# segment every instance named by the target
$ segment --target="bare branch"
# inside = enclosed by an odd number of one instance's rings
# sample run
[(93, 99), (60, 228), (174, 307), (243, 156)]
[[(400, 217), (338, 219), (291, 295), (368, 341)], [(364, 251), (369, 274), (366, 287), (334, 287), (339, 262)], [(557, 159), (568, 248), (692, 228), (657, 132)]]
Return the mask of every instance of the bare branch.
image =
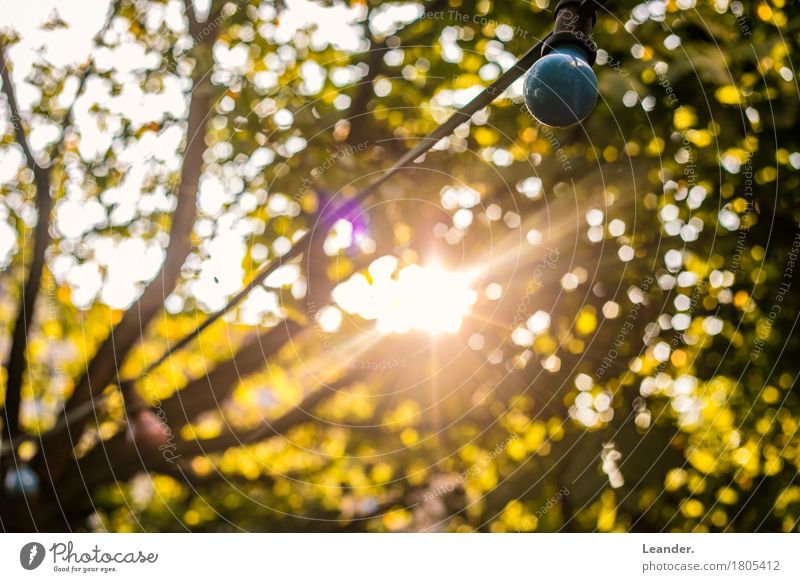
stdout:
[(224, 450), (228, 448), (250, 444), (285, 433), (290, 429), (303, 423), (315, 419), (311, 413), (312, 409), (356, 383), (366, 375), (366, 370), (358, 369), (339, 380), (320, 388), (309, 394), (295, 407), (274, 421), (269, 422), (251, 430), (239, 431), (230, 430), (212, 439), (188, 441), (179, 444), (177, 450), (179, 454), (188, 456), (205, 455)]
[[(231, 393), (242, 378), (263, 368), (265, 363), (291, 338), (302, 330), (302, 325), (290, 319), (258, 336), (240, 348), (232, 359), (220, 363), (210, 372), (204, 376), (191, 381), (182, 389), (159, 403), (160, 414), (169, 424), (173, 434), (204, 411), (217, 408)], [(99, 485), (111, 479), (117, 480), (128, 477), (138, 470), (156, 469), (164, 458), (145, 459), (146, 451), (137, 450), (126, 437), (126, 431), (122, 430), (110, 439), (99, 443), (85, 456), (78, 461), (76, 466), (61, 484), (62, 497), (66, 499), (88, 495), (87, 491), (91, 491)], [(328, 293), (334, 284), (329, 281), (327, 285), (317, 286), (318, 291), (327, 286)], [(322, 242), (311, 247), (321, 252)], [(122, 386), (122, 390), (134, 390), (133, 385)]]
[[(202, 172), (206, 122), (213, 107), (215, 92), (210, 80), (210, 73), (213, 61), (210, 47), (216, 35), (208, 35), (194, 49), (195, 69), (187, 123), (187, 143), (177, 189), (177, 206), (172, 218), (171, 230), (164, 263), (160, 272), (99, 347), (76, 386), (74, 392), (65, 405), (64, 414), (90, 401), (117, 378), (118, 369), (128, 354), (141, 339), (144, 329), (153, 318), (162, 311), (164, 298), (172, 292), (178, 280), (181, 268), (192, 247), (191, 235), (196, 215), (196, 192)], [(59, 434), (48, 435), (47, 441), (51, 465), (70, 448), (72, 440), (79, 435), (86, 421), (85, 417), (65, 423), (71, 438), (65, 438)]]
[[(82, 93), (92, 69), (91, 63), (86, 63), (81, 70), (78, 76), (78, 84), (73, 102), (67, 109), (61, 124), (62, 140), (52, 145), (50, 154), (51, 158), (54, 156), (55, 152), (59, 145), (63, 145), (67, 130), (69, 129), (73, 122), (73, 116), (75, 104)], [(113, 0), (110, 9), (109, 13), (104, 23), (94, 37), (94, 44), (99, 43), (104, 33), (108, 28), (115, 14), (117, 13), (121, 0)]]
[(19, 415), (22, 381), (26, 364), (25, 356), (35, 303), (39, 290), (45, 262), (45, 254), (49, 241), (50, 216), (52, 207), (49, 172), (37, 163), (28, 143), (10, 73), (5, 48), (0, 41), (0, 66), (2, 66), (2, 89), (9, 107), (16, 140), (23, 151), (28, 165), (33, 174), (38, 214), (38, 220), (34, 233), (34, 249), (27, 277), (21, 291), (22, 296), (21, 305), (13, 330), (11, 347), (6, 365), (7, 372), (6, 389), (4, 408), (6, 427), (9, 438), (13, 439), (19, 433)]
[(2, 72), (3, 92), (6, 98), (11, 115), (12, 125), (16, 141), (22, 149), (25, 156), (28, 167), (33, 170), (39, 167), (27, 141), (27, 137), (22, 124), (22, 119), (12, 82), (4, 43), (0, 40), (0, 64), (2, 64)]
[(201, 32), (201, 26), (196, 16), (192, 0), (184, 0), (185, 9), (185, 13), (188, 21), (189, 27), (189, 32), (192, 36), (196, 38)]
[(59, 484), (59, 498), (69, 506), (76, 505), (78, 499), (87, 498), (98, 486), (111, 481), (124, 481), (139, 472), (149, 470), (171, 474), (176, 470), (172, 461), (184, 456), (204, 455), (226, 448), (243, 445), (267, 439), (275, 435), (284, 433), (294, 426), (313, 419), (310, 413), (311, 409), (365, 377), (367, 370), (358, 369), (346, 377), (310, 394), (296, 407), (266, 426), (240, 433), (229, 432), (215, 438), (201, 441), (184, 441), (177, 443), (176, 450), (172, 451), (168, 462), (160, 450), (137, 449), (129, 438), (126, 430), (122, 430), (106, 441), (100, 442), (79, 461), (69, 457), (64, 463), (71, 468)]
[(160, 403), (160, 409), (174, 431), (191, 421), (198, 415), (210, 409), (218, 409), (233, 391), (243, 377), (263, 369), (267, 361), (292, 337), (301, 331), (302, 327), (299, 323), (287, 320), (258, 336), (239, 349), (232, 359), (222, 362), (204, 376), (190, 381), (185, 387)]
[[(280, 349), (287, 342), (304, 330), (304, 325), (292, 320), (286, 320), (243, 345), (231, 359), (218, 363), (215, 368), (202, 377), (189, 381), (185, 387), (160, 403), (161, 412), (167, 419), (173, 430), (177, 430), (203, 412), (219, 409), (224, 400), (230, 395), (243, 377), (261, 370)], [(311, 245), (305, 267), (308, 286), (307, 295), (302, 306), (310, 320), (316, 315), (316, 306), (329, 298), (336, 281), (331, 281), (326, 273), (327, 257), (324, 253), (324, 236), (319, 236)]]
[[(373, 95), (373, 82), (383, 70), (383, 59), (389, 49), (386, 39), (377, 40), (373, 35), (369, 27), (371, 13), (370, 9), (364, 22), (364, 35), (370, 42), (370, 50), (366, 58), (361, 62), (369, 66), (366, 76), (360, 80), (348, 113), (352, 124), (348, 138), (349, 143), (355, 144), (363, 142), (368, 132), (367, 125), (370, 120), (368, 114), (368, 105)], [(425, 14), (437, 10), (446, 4), (446, 0), (436, 0), (428, 6), (424, 7), (421, 16), (405, 25), (404, 29), (412, 27), (424, 19)]]
[[(45, 263), (45, 253), (50, 241), (49, 233), (51, 221), (52, 199), (50, 194), (51, 186), (49, 171), (37, 162), (27, 140), (5, 53), (5, 47), (0, 42), (0, 63), (2, 67), (3, 90), (11, 113), (12, 123), (16, 140), (24, 152), (27, 164), (33, 173), (38, 214), (38, 220), (34, 234), (34, 248), (27, 278), (22, 290), (21, 307), (12, 334), (12, 343), (7, 362), (7, 387), (5, 405), (6, 426), (10, 438), (14, 438), (19, 432), (19, 410), (21, 399), (20, 394), (24, 372), (27, 366), (25, 354), (36, 300), (40, 289)], [(119, 4), (119, 0), (115, 0), (112, 4), (110, 14), (95, 38), (99, 38), (107, 27)], [(86, 65), (80, 77), (76, 98), (81, 92), (91, 68)], [(72, 121), (72, 107), (69, 107), (62, 123), (62, 136)]]

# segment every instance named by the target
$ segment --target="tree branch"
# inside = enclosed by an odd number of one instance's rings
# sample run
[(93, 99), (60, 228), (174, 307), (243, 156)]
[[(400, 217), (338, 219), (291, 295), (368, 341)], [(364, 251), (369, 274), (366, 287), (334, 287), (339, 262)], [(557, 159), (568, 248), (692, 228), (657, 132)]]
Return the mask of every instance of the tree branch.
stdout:
[[(75, 93), (75, 97), (72, 103), (67, 109), (61, 123), (62, 138), (60, 142), (56, 142), (52, 147), (50, 153), (50, 159), (54, 157), (59, 145), (63, 145), (67, 130), (69, 129), (73, 122), (73, 115), (74, 107), (84, 88), (92, 69), (91, 64), (87, 63), (81, 71), (78, 77), (78, 86)], [(94, 37), (94, 44), (99, 43), (102, 38), (103, 33), (107, 30), (115, 14), (117, 13), (121, 0), (112, 0), (109, 13), (104, 23)]]
[[(141, 339), (145, 327), (163, 308), (163, 300), (174, 288), (178, 280), (181, 268), (192, 247), (191, 235), (196, 215), (196, 193), (202, 171), (205, 147), (205, 125), (213, 106), (215, 92), (209, 79), (213, 61), (210, 48), (217, 36), (212, 34), (205, 37), (194, 49), (195, 65), (192, 90), (187, 121), (187, 144), (181, 169), (177, 191), (178, 202), (173, 217), (165, 260), (159, 275), (149, 284), (140, 297), (128, 310), (106, 339), (101, 344), (76, 385), (74, 392), (65, 405), (64, 414), (90, 401), (116, 379), (119, 367), (127, 355)], [(57, 462), (72, 445), (72, 435), (79, 435), (86, 421), (85, 417), (65, 424), (71, 438), (65, 438), (59, 434), (48, 435), (50, 464)]]
[(212, 439), (178, 442), (175, 450), (171, 452), (171, 460), (167, 461), (160, 450), (137, 449), (130, 440), (126, 430), (122, 430), (108, 440), (99, 443), (81, 459), (68, 458), (66, 462), (72, 469), (59, 486), (59, 498), (66, 508), (86, 508), (91, 493), (99, 486), (112, 481), (125, 481), (140, 471), (154, 471), (172, 475), (177, 470), (174, 464), (182, 456), (193, 456), (209, 454), (223, 449), (252, 443), (284, 433), (293, 427), (313, 419), (310, 410), (366, 376), (368, 370), (359, 368), (344, 378), (308, 395), (299, 405), (267, 425), (240, 433), (231, 431)]
[[(220, 363), (204, 376), (188, 382), (185, 387), (160, 403), (161, 412), (167, 419), (172, 429), (177, 430), (202, 413), (219, 408), (223, 401), (228, 398), (243, 377), (261, 370), (273, 355), (277, 353), (283, 345), (304, 330), (305, 326), (293, 320), (287, 319), (242, 346), (232, 358)], [(327, 302), (336, 283), (327, 276), (328, 257), (324, 253), (325, 232), (321, 232), (311, 244), (305, 266), (307, 285), (307, 294), (302, 305), (309, 320), (313, 321), (318, 306)], [(321, 209), (316, 219), (321, 220), (322, 213)]]
[(201, 31), (201, 27), (196, 15), (193, 4), (192, 0), (184, 0), (185, 12), (188, 22), (189, 33), (196, 38), (200, 35)]
[[(288, 320), (263, 333), (239, 349), (232, 359), (220, 363), (205, 376), (192, 380), (182, 389), (159, 404), (160, 415), (168, 423), (173, 434), (204, 411), (216, 408), (229, 396), (242, 378), (263, 368), (265, 362), (273, 355), (294, 335), (302, 330), (302, 326), (295, 321)], [(67, 501), (84, 497), (100, 485), (111, 479), (120, 480), (132, 476), (136, 471), (150, 469), (161, 470), (164, 466), (163, 457), (148, 455), (147, 451), (137, 450), (127, 438), (126, 431), (122, 430), (108, 440), (99, 443), (75, 464), (75, 470), (70, 472), (70, 478), (62, 481), (60, 493)], [(311, 247), (321, 254), (322, 240), (321, 236), (319, 243)], [(317, 286), (317, 290), (327, 287), (329, 293), (334, 283), (329, 281), (327, 285)], [(125, 385), (122, 390), (134, 390), (133, 385)], [(308, 265), (310, 272), (316, 265)]]
[(186, 441), (179, 444), (177, 448), (177, 454), (189, 456), (206, 455), (222, 451), (228, 448), (247, 445), (279, 435), (284, 434), (293, 427), (313, 419), (311, 410), (362, 379), (366, 375), (367, 369), (357, 369), (343, 378), (318, 389), (308, 395), (296, 406), (277, 419), (271, 422), (265, 421), (265, 424), (253, 429), (242, 431), (229, 430), (214, 438), (201, 440)]
[(204, 376), (192, 380), (182, 389), (177, 391), (170, 397), (162, 401), (159, 407), (173, 430), (177, 431), (180, 427), (194, 420), (196, 416), (210, 409), (218, 409), (231, 394), (242, 378), (263, 369), (265, 362), (281, 348), (289, 339), (302, 330), (302, 326), (295, 321), (287, 320), (259, 335), (238, 350), (234, 357), (219, 364)]
[[(6, 426), (9, 437), (13, 439), (19, 432), (19, 413), (22, 381), (26, 365), (26, 350), (36, 299), (40, 290), (42, 274), (45, 266), (45, 253), (50, 241), (49, 231), (51, 222), (52, 200), (50, 193), (51, 186), (49, 170), (37, 162), (28, 144), (5, 53), (5, 47), (0, 42), (0, 61), (2, 65), (3, 90), (11, 113), (13, 127), (16, 140), (24, 152), (27, 164), (33, 173), (38, 214), (38, 220), (34, 235), (34, 251), (27, 279), (23, 287), (21, 307), (12, 334), (12, 343), (7, 362), (7, 384), (5, 407)], [(62, 137), (72, 122), (73, 103), (68, 109), (62, 122)], [(119, 4), (119, 0), (115, 0), (112, 4), (110, 14), (96, 36), (97, 39), (107, 27)], [(81, 93), (91, 68), (87, 65), (80, 76), (76, 97)]]
[(21, 291), (22, 297), (21, 306), (13, 330), (11, 347), (6, 364), (7, 374), (4, 409), (6, 429), (9, 439), (13, 439), (19, 432), (19, 416), (22, 382), (26, 364), (26, 356), (27, 346), (36, 298), (38, 294), (45, 262), (45, 253), (50, 241), (49, 233), (52, 205), (50, 190), (50, 177), (47, 170), (38, 164), (28, 144), (6, 57), (5, 46), (0, 41), (0, 66), (2, 66), (2, 89), (7, 101), (16, 140), (24, 152), (27, 164), (33, 174), (33, 181), (36, 192), (36, 199), (38, 218), (34, 233), (34, 249), (27, 277)]
[[(352, 144), (363, 143), (368, 132), (367, 123), (372, 120), (367, 114), (367, 108), (373, 95), (373, 81), (383, 71), (382, 61), (389, 48), (385, 39), (379, 40), (375, 39), (369, 28), (371, 12), (369, 10), (364, 25), (364, 34), (370, 43), (370, 50), (366, 58), (361, 62), (368, 66), (368, 71), (366, 75), (359, 83), (348, 112), (348, 117), (351, 121), (351, 128), (348, 137), (348, 142)], [(446, 4), (447, 0), (436, 0), (427, 5), (423, 5), (423, 12), (419, 17), (404, 26), (404, 30), (412, 27), (422, 21), (426, 13), (437, 10)]]

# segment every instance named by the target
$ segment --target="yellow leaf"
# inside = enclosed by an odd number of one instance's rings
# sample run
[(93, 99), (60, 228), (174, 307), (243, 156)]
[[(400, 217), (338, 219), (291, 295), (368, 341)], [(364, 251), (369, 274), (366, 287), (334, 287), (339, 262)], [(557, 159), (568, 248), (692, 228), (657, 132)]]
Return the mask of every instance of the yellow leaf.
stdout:
[(716, 463), (716, 458), (707, 451), (700, 449), (695, 449), (689, 454), (688, 459), (689, 463), (697, 469), (697, 470), (707, 474), (714, 470)]
[(697, 518), (704, 514), (704, 508), (703, 504), (699, 501), (695, 499), (691, 499), (684, 502), (681, 509), (685, 516), (689, 518)]
[(738, 88), (734, 85), (727, 85), (719, 88), (715, 93), (715, 97), (720, 103), (728, 105), (739, 105), (741, 102), (740, 94)]
[(681, 130), (685, 130), (694, 126), (697, 121), (697, 117), (692, 107), (682, 106), (676, 110), (673, 116), (674, 118), (673, 123), (676, 129)]
[(581, 311), (576, 320), (576, 332), (581, 335), (590, 335), (596, 328), (597, 324), (597, 320), (594, 307), (590, 306), (586, 306)]

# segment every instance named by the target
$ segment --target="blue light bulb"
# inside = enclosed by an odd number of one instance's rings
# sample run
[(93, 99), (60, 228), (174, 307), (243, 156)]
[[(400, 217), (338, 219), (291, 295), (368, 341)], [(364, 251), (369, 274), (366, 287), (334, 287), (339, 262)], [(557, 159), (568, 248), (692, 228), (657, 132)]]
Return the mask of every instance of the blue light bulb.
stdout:
[(5, 477), (4, 486), (8, 496), (14, 498), (34, 496), (39, 492), (39, 479), (35, 472), (25, 464), (20, 464), (18, 467), (9, 469)]
[(535, 119), (546, 125), (554, 127), (567, 127), (580, 122), (590, 114), (597, 102), (597, 79), (583, 51), (577, 47), (565, 46), (554, 50), (536, 61), (527, 74), (524, 85), (524, 96), (527, 107)]

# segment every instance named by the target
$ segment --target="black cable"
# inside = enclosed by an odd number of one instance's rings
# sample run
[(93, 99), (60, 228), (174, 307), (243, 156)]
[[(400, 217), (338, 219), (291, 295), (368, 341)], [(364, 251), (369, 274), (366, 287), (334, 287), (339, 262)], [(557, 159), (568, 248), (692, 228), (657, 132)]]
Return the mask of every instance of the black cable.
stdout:
[[(450, 118), (422, 139), (420, 143), (405, 154), (380, 177), (372, 182), (347, 201), (348, 206), (358, 204), (374, 193), (377, 189), (408, 164), (430, 150), (437, 142), (451, 134), (455, 129), (493, 101), (516, 80), (526, 73), (541, 55), (541, 50), (547, 36), (527, 52), (506, 72), (463, 107), (452, 114)], [(173, 352), (180, 350), (231, 309), (237, 305), (257, 286), (284, 263), (301, 255), (308, 250), (311, 240), (311, 230), (294, 243), (290, 250), (267, 265), (220, 310), (212, 314), (147, 367), (138, 377), (148, 374), (167, 360)], [(329, 213), (320, 220), (320, 227), (324, 229), (336, 221), (338, 213)]]
[[(379, 178), (372, 182), (348, 200), (347, 205), (355, 205), (362, 202), (410, 162), (416, 159), (429, 150), (441, 140), (451, 134), (455, 129), (493, 101), (515, 81), (525, 74), (542, 55), (542, 50), (553, 33), (546, 36), (531, 48), (507, 71), (464, 106), (452, 114), (446, 121), (423, 138), (419, 144), (407, 152), (398, 160)], [(277, 258), (268, 265), (235, 295), (229, 301), (222, 309), (212, 314), (192, 331), (167, 350), (154, 362), (146, 367), (137, 379), (151, 372), (166, 361), (173, 352), (181, 350), (209, 326), (227, 313), (229, 309), (241, 303), (248, 294), (284, 263), (301, 255), (308, 250), (311, 243), (311, 230), (295, 241), (287, 253)], [(596, 9), (605, 5), (608, 0), (576, 0), (581, 7), (594, 3)], [(337, 219), (335, 213), (331, 213), (321, 219), (320, 227), (324, 228)]]
[[(470, 119), (476, 113), (493, 102), (497, 98), (514, 82), (525, 74), (542, 55), (542, 50), (553, 33), (550, 33), (519, 58), (511, 68), (464, 106), (453, 113), (445, 122), (421, 139), (420, 143), (405, 154), (378, 178), (347, 200), (346, 205), (354, 206), (368, 198), (381, 186), (408, 164), (427, 152), (442, 139), (450, 135), (457, 127)], [(246, 298), (249, 293), (286, 262), (300, 256), (309, 249), (311, 241), (311, 230), (294, 243), (287, 253), (277, 258), (266, 266), (232, 298), (227, 303), (222, 309), (210, 315), (192, 331), (166, 350), (159, 358), (145, 368), (137, 377), (120, 381), (120, 384), (131, 385), (163, 364), (173, 353), (182, 349), (211, 325)], [(99, 402), (105, 400), (107, 396), (101, 395), (65, 413), (63, 420), (58, 421), (50, 432), (64, 428), (91, 412)], [(342, 209), (322, 216), (319, 223), (322, 229), (333, 225)], [(591, 4), (602, 8), (608, 0), (562, 0), (563, 3), (577, 2), (581, 7)], [(17, 444), (15, 442), (3, 443), (2, 450), (4, 452)]]

